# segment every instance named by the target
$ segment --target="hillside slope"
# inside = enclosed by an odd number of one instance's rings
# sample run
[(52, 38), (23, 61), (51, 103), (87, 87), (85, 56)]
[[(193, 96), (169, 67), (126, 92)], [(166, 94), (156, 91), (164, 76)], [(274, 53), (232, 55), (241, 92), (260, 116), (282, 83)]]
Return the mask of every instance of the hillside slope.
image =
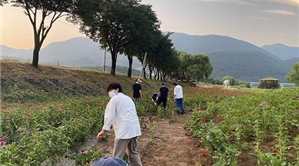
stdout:
[(267, 58), (267, 56), (260, 52), (248, 51), (223, 51), (209, 54), (210, 60), (213, 67), (212, 77), (217, 78), (221, 78), (227, 75), (229, 75), (239, 79), (254, 81), (259, 81), (259, 79), (267, 77), (274, 77), (279, 79), (284, 82), (284, 78), (285, 78), (288, 71), (284, 65), (271, 58)]
[[(59, 99), (67, 97), (73, 97), (96, 96), (107, 95), (106, 88), (111, 82), (119, 82), (123, 87), (123, 92), (131, 96), (131, 89), (135, 78), (129, 78), (124, 75), (118, 74), (117, 76), (113, 76), (108, 73), (106, 73), (94, 70), (73, 68), (50, 66), (42, 65), (37, 69), (31, 66), (30, 64), (10, 61), (1, 61), (1, 99), (5, 102), (18, 102), (20, 103), (28, 101), (45, 101), (51, 99)], [(144, 80), (142, 84), (144, 89), (151, 89), (159, 87), (159, 82), (153, 81), (148, 81)]]

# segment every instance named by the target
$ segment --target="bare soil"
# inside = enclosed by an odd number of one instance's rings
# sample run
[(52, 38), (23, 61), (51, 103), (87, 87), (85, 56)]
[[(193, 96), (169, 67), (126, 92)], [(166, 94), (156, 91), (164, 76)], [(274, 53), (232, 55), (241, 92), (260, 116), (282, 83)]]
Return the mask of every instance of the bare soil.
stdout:
[[(148, 128), (152, 125), (147, 123), (148, 129), (143, 129), (142, 134), (138, 141), (138, 151), (141, 157), (142, 162), (144, 166), (191, 166), (189, 165), (199, 166), (206, 165), (199, 162), (200, 158), (204, 161), (208, 159), (199, 156), (205, 150), (195, 144), (199, 142), (187, 135), (185, 128), (187, 119), (192, 115), (188, 112), (187, 114), (175, 116), (175, 117), (163, 119), (153, 119), (154, 122), (157, 122), (155, 129), (155, 133), (153, 135)], [(114, 138), (114, 134), (112, 134), (107, 141), (99, 142), (96, 146), (103, 152), (104, 156), (112, 156)]]

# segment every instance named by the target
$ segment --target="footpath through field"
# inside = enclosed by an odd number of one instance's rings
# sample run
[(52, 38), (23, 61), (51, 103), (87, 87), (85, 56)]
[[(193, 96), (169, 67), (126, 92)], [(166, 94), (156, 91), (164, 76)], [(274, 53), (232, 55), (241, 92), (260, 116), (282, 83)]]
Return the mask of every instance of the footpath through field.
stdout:
[[(186, 120), (192, 115), (189, 113), (182, 115), (171, 118), (153, 120), (156, 125), (154, 134), (148, 129), (143, 129), (142, 135), (139, 139), (138, 144), (138, 151), (141, 157), (142, 162), (144, 166), (179, 166), (202, 165), (199, 163), (194, 163), (195, 157), (199, 155), (202, 149), (197, 147), (193, 142), (192, 138), (187, 136), (184, 128), (186, 127)], [(104, 156), (112, 156), (114, 138), (114, 134), (112, 134), (107, 141), (99, 142), (96, 146), (103, 152)]]

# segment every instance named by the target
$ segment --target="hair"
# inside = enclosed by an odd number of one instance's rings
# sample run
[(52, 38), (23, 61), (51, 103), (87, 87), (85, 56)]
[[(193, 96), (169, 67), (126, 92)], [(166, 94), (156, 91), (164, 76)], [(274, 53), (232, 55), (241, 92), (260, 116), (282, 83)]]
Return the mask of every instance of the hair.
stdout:
[(120, 84), (118, 83), (114, 83), (110, 84), (107, 88), (107, 92), (109, 92), (111, 90), (115, 89), (119, 89), (118, 93), (119, 92), (122, 92), (122, 88)]
[(172, 85), (176, 86), (178, 84), (174, 82)]
[(161, 83), (162, 86), (166, 84), (165, 83)]

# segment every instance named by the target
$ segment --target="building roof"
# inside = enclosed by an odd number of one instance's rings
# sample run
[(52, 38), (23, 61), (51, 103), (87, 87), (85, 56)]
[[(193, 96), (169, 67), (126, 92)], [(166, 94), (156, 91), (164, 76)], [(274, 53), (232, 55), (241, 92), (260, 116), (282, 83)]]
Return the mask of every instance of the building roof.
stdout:
[(266, 78), (260, 80), (264, 81), (278, 81), (278, 79), (270, 77)]

